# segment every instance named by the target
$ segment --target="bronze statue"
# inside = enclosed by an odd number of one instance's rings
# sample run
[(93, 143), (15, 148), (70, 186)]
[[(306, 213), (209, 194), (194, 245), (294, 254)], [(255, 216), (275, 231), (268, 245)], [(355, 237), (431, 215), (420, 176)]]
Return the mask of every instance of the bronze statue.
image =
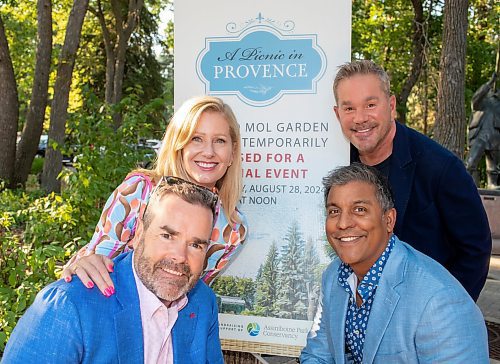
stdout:
[(467, 169), (474, 179), (477, 186), (479, 186), (479, 178), (477, 170), (478, 165), (484, 153), (486, 158), (487, 189), (500, 189), (500, 97), (498, 90), (495, 92), (496, 73), (493, 73), (491, 79), (480, 87), (474, 94), (472, 98), (472, 114), (470, 123), (468, 136), (469, 146), (469, 154), (466, 163)]

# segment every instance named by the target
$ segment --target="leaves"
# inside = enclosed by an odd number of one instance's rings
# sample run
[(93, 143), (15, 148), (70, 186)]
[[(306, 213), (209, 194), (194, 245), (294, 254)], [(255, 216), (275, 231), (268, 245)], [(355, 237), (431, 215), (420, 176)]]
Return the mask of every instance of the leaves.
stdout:
[(91, 94), (87, 94), (84, 111), (76, 112), (70, 115), (69, 126), (73, 132), (68, 139), (73, 145), (71, 150), (78, 157), (72, 169), (65, 169), (62, 174), (65, 187), (61, 194), (52, 193), (46, 196), (38, 190), (27, 191), (3, 189), (0, 193), (0, 323), (6, 334), (0, 342), (0, 353), (13, 327), (40, 289), (57, 278), (57, 274), (62, 266), (75, 251), (90, 239), (104, 204), (108, 196), (130, 171), (143, 161), (143, 152), (133, 148), (138, 138), (138, 130), (145, 132), (149, 115), (165, 108), (158, 99), (142, 108), (136, 94), (129, 96), (130, 105), (123, 105), (124, 116), (124, 126), (116, 131), (111, 128), (111, 110), (103, 105)]
[[(384, 67), (390, 75), (392, 92), (399, 96), (411, 70), (413, 22), (414, 13), (411, 2), (400, 0), (388, 0), (382, 1), (365, 0), (352, 2), (352, 53), (354, 59), (371, 59)], [(425, 39), (424, 68), (410, 95), (406, 107), (408, 112), (407, 121), (409, 125), (427, 134), (431, 134), (435, 116), (437, 91), (437, 82), (439, 75), (439, 58), (441, 50), (443, 13), (443, 2), (436, 0), (422, 0), (424, 15), (424, 33)], [(500, 5), (493, 0), (471, 0), (469, 4), (469, 23), (467, 43), (466, 82), (466, 112), (470, 115), (470, 99), (474, 91), (490, 77), (494, 69), (496, 44), (495, 36), (498, 32), (498, 16)]]

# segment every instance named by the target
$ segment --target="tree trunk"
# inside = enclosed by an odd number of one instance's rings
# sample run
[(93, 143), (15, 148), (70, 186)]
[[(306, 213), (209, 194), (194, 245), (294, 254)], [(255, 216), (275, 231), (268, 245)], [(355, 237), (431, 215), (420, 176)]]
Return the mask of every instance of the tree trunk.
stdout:
[(424, 72), (424, 83), (423, 88), (424, 86), (424, 96), (423, 117), (423, 133), (428, 136), (428, 120), (429, 108), (429, 104), (428, 87), (429, 89), (428, 80), (429, 76), (428, 75), (427, 69), (425, 69)]
[(105, 49), (106, 59), (105, 99), (105, 103), (111, 104), (113, 99), (114, 89), (114, 71), (115, 67), (114, 42), (110, 32), (107, 26), (101, 1), (97, 0), (97, 8), (89, 7), (89, 11), (96, 16), (98, 20), (102, 30)]
[[(118, 0), (112, 0), (110, 1), (114, 22), (115, 39), (112, 39), (111, 32), (107, 27), (102, 7), (100, 0), (98, 0), (96, 9), (91, 10), (97, 17), (101, 26), (106, 52), (106, 86), (105, 94), (107, 103), (115, 105), (121, 101), (122, 97), (122, 88), (125, 69), (126, 52), (128, 47), (128, 42), (134, 29), (137, 25), (140, 13), (144, 4), (144, 0), (129, 0), (127, 9), (126, 20), (122, 13), (122, 8)], [(115, 129), (119, 128), (122, 122), (121, 114), (118, 112), (113, 115), (114, 125)]]
[(38, 0), (37, 5), (38, 37), (37, 41), (36, 62), (32, 93), (25, 126), (18, 146), (16, 158), (16, 164), (13, 181), (13, 185), (25, 185), (34, 158), (37, 150), (38, 144), (43, 128), (48, 95), (48, 85), (50, 72), (52, 48), (52, 5), (51, 0)]
[[(54, 95), (50, 114), (49, 141), (47, 148), (42, 177), (42, 187), (48, 192), (60, 192), (60, 182), (57, 178), (62, 169), (62, 156), (60, 148), (64, 145), (64, 141), (68, 102), (72, 76), (77, 51), (79, 46), (81, 31), (89, 0), (74, 0), (73, 6), (68, 21), (64, 42), (59, 61), (54, 89)], [(58, 146), (57, 149), (53, 149), (52, 143), (56, 142)]]
[(412, 0), (414, 10), (413, 29), (413, 58), (409, 75), (403, 86), (397, 101), (398, 109), (398, 121), (406, 125), (407, 101), (409, 96), (413, 88), (420, 76), (422, 70), (424, 58), (425, 44), (426, 40), (425, 36), (424, 25), (425, 20), (424, 17), (422, 0)]
[(468, 0), (445, 0), (442, 50), (440, 62), (440, 76), (438, 86), (437, 107), (436, 124), (434, 130), (434, 139), (462, 159), (465, 147), (466, 122), (465, 103), (465, 64), (466, 42), (468, 19)]
[(4, 180), (10, 184), (12, 180), (15, 163), (16, 142), (19, 111), (19, 106), (16, 81), (8, 44), (2, 19), (0, 15), (0, 180)]
[[(128, 38), (126, 41), (122, 35), (117, 43), (116, 56), (115, 63), (114, 76), (113, 99), (113, 104), (116, 105), (121, 101), (122, 97), (123, 79), (125, 70), (126, 52), (128, 44)], [(122, 116), (120, 112), (117, 112), (113, 114), (114, 128), (117, 129), (121, 126), (122, 122)]]

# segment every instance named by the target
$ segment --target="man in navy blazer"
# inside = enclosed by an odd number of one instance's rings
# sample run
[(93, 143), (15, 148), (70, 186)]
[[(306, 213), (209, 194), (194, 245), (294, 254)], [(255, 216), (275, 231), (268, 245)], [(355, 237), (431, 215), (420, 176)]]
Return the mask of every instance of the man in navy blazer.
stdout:
[(388, 183), (376, 169), (359, 163), (355, 163), (350, 166), (339, 168), (324, 178), (326, 215), (325, 229), (328, 241), (338, 255), (323, 274), (321, 302), (305, 347), (300, 358), (302, 364), (321, 363), (479, 363), (489, 363), (487, 333), (481, 312), (459, 282), (440, 264), (398, 239), (392, 232), (396, 221), (396, 212)]
[(388, 74), (371, 60), (349, 62), (340, 67), (335, 79), (333, 87), (337, 105), (334, 109), (344, 134), (351, 143), (351, 162), (358, 162), (375, 167), (388, 178), (393, 191), (398, 217), (395, 228), (396, 235), (414, 247), (442, 264), (465, 288), (475, 301), (478, 297), (487, 277), (492, 242), (487, 217), (476, 187), (472, 178), (467, 172), (461, 160), (434, 141), (410, 128), (395, 121), (396, 111), (396, 99), (390, 92), (390, 84)]
[[(218, 311), (214, 293), (199, 278), (201, 273), (212, 228), (215, 196), (212, 192), (176, 179), (171, 183), (161, 182), (154, 190), (137, 229), (133, 253), (123, 254), (115, 259), (114, 271), (111, 275), (117, 293), (106, 297), (96, 288), (89, 290), (78, 281), (69, 283), (60, 280), (45, 287), (37, 296), (35, 301), (18, 323), (7, 344), (2, 362), (9, 363), (157, 363), (223, 363), (218, 331)], [(147, 306), (156, 308), (145, 315)], [(162, 321), (166, 315), (169, 320)]]

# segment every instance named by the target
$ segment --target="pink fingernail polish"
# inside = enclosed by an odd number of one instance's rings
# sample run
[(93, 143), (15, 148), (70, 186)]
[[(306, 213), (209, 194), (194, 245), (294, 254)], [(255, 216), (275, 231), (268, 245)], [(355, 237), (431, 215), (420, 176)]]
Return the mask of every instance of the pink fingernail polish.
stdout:
[(112, 296), (115, 292), (115, 291), (114, 287), (109, 287), (110, 296), (111, 294)]
[(65, 277), (64, 279), (67, 283), (70, 282), (71, 278), (69, 277)]
[(113, 265), (109, 265), (108, 268), (109, 271), (112, 272), (114, 271), (114, 266)]
[(87, 284), (88, 289), (89, 288), (93, 288), (94, 286), (93, 282), (91, 281), (90, 280)]

